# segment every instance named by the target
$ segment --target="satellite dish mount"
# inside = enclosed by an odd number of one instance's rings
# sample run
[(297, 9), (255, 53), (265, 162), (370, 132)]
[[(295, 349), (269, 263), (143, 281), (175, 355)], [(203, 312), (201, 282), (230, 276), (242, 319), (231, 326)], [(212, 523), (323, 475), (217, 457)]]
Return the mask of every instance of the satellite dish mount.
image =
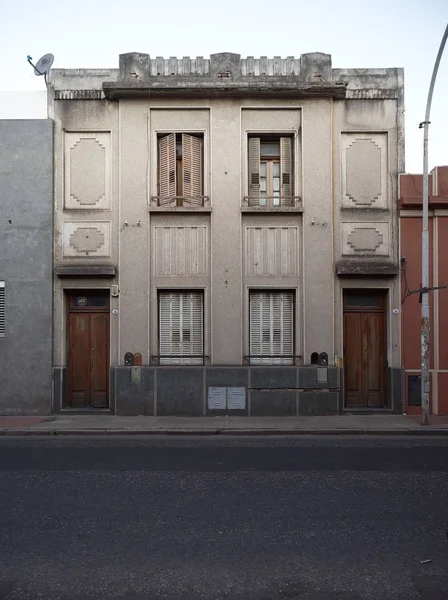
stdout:
[(54, 55), (49, 53), (50, 54), (46, 54), (39, 59), (35, 65), (33, 64), (31, 55), (27, 55), (27, 60), (30, 65), (34, 68), (34, 72), (36, 76), (40, 76), (44, 75), (45, 80), (46, 82), (46, 75), (48, 71), (51, 67), (54, 61)]

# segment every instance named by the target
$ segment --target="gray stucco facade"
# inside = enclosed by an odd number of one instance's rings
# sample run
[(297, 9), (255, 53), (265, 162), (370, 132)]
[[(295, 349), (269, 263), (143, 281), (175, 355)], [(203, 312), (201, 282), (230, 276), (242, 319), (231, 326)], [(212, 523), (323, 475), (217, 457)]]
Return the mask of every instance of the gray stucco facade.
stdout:
[[(214, 54), (208, 59), (165, 59), (137, 53), (120, 54), (119, 69), (53, 70), (49, 73), (49, 115), (55, 126), (54, 255), (54, 410), (71, 409), (81, 394), (93, 398), (91, 379), (80, 392), (73, 378), (83, 358), (74, 360), (71, 348), (78, 345), (67, 319), (76, 297), (87, 303), (90, 293), (107, 295), (111, 303), (107, 342), (110, 371), (108, 410), (120, 414), (177, 415), (241, 414), (256, 415), (332, 414), (349, 409), (345, 402), (345, 298), (358, 292), (383, 298), (381, 357), (384, 364), (381, 410), (401, 412), (400, 346), (397, 176), (404, 168), (404, 85), (402, 69), (334, 69), (329, 54), (311, 53), (295, 58), (244, 58), (232, 53)], [(274, 141), (282, 151), (257, 162), (269, 171), (271, 194), (275, 196), (275, 160), (281, 165), (282, 201), (254, 197), (254, 187), (260, 192), (263, 172), (253, 170), (254, 147)], [(281, 303), (286, 325), (259, 326), (260, 340), (266, 335), (270, 347), (287, 338), (279, 355), (255, 349), (257, 301)], [(174, 316), (162, 312), (168, 297), (170, 304), (201, 301), (198, 331), (179, 326), (173, 335)], [(188, 144), (190, 161), (200, 162), (199, 170), (180, 171), (166, 167), (171, 147), (174, 162)], [(188, 336), (188, 344), (198, 334), (200, 351), (178, 356), (179, 336)], [(235, 407), (232, 388), (244, 389), (245, 407)], [(139, 354), (138, 366), (126, 366), (125, 353)], [(171, 318), (171, 337), (167, 343), (165, 325)], [(194, 176), (201, 191), (184, 193), (194, 187)], [(318, 369), (315, 355), (326, 356)], [(185, 189), (178, 188), (179, 176)]]
[(0, 339), (0, 415), (14, 415), (49, 414), (52, 409), (52, 309), (53, 301), (52, 278), (53, 230), (53, 123), (49, 120), (0, 120), (0, 281), (4, 287), (5, 309), (4, 331)]

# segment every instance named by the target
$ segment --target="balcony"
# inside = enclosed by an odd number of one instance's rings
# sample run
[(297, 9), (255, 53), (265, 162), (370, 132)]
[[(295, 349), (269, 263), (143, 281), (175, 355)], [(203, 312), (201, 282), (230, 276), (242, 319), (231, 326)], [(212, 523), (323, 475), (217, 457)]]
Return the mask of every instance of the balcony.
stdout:
[(242, 212), (258, 213), (265, 213), (290, 212), (299, 213), (303, 212), (302, 202), (302, 198), (298, 196), (256, 197), (245, 196), (243, 199), (241, 209)]
[(243, 357), (243, 365), (248, 366), (298, 366), (302, 364), (302, 355), (249, 355)]
[(183, 196), (163, 197), (157, 196), (152, 196), (149, 203), (149, 211), (154, 212), (211, 212), (210, 200), (208, 196), (197, 196), (193, 197)]

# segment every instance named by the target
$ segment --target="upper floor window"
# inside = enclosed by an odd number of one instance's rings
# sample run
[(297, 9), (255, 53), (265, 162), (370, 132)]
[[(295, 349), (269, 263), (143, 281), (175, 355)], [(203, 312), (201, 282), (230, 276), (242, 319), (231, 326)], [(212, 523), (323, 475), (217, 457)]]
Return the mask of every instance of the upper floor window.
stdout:
[(194, 135), (182, 133), (172, 133), (167, 135), (160, 136), (158, 140), (158, 190), (157, 199), (159, 205), (184, 206), (203, 206), (204, 202), (203, 170), (203, 134)]
[(248, 206), (268, 206), (279, 207), (284, 206), (291, 207), (295, 205), (294, 198), (293, 171), (293, 138), (277, 136), (255, 137), (251, 136), (248, 140)]

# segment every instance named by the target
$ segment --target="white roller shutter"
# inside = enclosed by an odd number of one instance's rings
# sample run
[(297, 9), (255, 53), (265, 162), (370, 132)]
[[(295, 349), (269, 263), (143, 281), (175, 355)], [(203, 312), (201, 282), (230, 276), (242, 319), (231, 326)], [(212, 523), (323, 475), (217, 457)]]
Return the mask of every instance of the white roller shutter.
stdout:
[(293, 364), (294, 344), (293, 326), (294, 318), (294, 292), (251, 292), (250, 297), (250, 364)]
[(160, 364), (203, 364), (203, 294), (199, 292), (161, 292), (159, 296), (159, 344)]
[(5, 337), (6, 333), (6, 326), (5, 303), (5, 282), (0, 281), (0, 337)]

